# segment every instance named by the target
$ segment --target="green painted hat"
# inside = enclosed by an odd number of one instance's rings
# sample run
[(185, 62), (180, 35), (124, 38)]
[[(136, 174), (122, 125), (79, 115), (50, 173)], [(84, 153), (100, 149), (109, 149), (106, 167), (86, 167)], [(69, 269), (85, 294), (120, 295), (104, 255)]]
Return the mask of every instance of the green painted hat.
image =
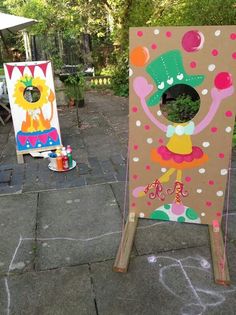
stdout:
[(148, 65), (146, 69), (147, 73), (152, 77), (157, 86), (157, 91), (149, 98), (147, 102), (148, 106), (153, 106), (159, 104), (161, 98), (164, 92), (172, 86), (179, 84), (185, 84), (194, 87), (200, 85), (204, 79), (204, 75), (188, 75), (185, 71), (183, 64), (181, 52), (178, 50), (173, 50), (161, 55)]

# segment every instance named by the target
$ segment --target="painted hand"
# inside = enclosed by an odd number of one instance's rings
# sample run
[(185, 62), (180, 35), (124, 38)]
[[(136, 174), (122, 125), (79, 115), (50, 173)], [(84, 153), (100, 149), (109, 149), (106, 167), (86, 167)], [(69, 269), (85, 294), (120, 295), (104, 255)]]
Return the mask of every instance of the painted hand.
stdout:
[(146, 96), (150, 94), (153, 89), (153, 85), (148, 83), (148, 81), (143, 77), (136, 77), (133, 82), (133, 87), (135, 91), (135, 92), (139, 98), (144, 99), (145, 99)]
[(214, 86), (211, 90), (211, 94), (213, 102), (213, 103), (216, 102), (216, 103), (220, 102), (224, 99), (232, 95), (234, 91), (234, 87), (232, 86), (228, 87), (230, 88), (222, 89), (218, 89), (215, 87)]

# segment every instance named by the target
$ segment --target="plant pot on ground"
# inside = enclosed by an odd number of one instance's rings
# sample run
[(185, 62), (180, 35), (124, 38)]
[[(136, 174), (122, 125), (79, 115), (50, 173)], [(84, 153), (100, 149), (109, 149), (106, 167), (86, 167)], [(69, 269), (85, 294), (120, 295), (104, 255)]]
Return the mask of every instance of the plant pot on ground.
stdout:
[(66, 95), (68, 96), (69, 100), (69, 106), (73, 106), (78, 105), (78, 107), (83, 107), (84, 105), (84, 97), (85, 83), (85, 79), (83, 73), (79, 72), (76, 73), (72, 74), (71, 74), (65, 79)]

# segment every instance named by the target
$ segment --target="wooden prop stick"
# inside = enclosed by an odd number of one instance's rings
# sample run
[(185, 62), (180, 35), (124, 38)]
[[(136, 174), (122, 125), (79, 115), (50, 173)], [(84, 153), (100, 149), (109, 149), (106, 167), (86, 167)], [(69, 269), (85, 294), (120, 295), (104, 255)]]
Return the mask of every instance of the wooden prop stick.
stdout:
[(218, 284), (225, 285), (229, 285), (230, 283), (229, 269), (228, 268), (227, 258), (225, 254), (225, 249), (223, 240), (222, 231), (219, 225), (217, 226), (213, 224), (214, 225), (209, 225), (210, 240), (212, 257), (214, 274), (215, 283)]
[(123, 233), (120, 245), (117, 254), (115, 262), (113, 267), (113, 271), (118, 272), (123, 272), (121, 273), (127, 272), (130, 256), (133, 244), (135, 234), (137, 226), (138, 221), (138, 217), (133, 213), (129, 213), (129, 218), (126, 223), (125, 229)]

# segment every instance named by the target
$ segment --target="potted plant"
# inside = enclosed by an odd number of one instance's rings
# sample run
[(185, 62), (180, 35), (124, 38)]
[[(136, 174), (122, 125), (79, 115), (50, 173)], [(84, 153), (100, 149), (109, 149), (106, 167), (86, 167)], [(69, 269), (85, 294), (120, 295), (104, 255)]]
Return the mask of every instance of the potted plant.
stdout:
[(81, 71), (77, 71), (76, 73), (69, 74), (67, 78), (65, 79), (66, 93), (69, 98), (70, 105), (72, 106), (76, 105), (78, 107), (84, 107), (84, 99), (85, 83), (85, 79), (83, 74)]

